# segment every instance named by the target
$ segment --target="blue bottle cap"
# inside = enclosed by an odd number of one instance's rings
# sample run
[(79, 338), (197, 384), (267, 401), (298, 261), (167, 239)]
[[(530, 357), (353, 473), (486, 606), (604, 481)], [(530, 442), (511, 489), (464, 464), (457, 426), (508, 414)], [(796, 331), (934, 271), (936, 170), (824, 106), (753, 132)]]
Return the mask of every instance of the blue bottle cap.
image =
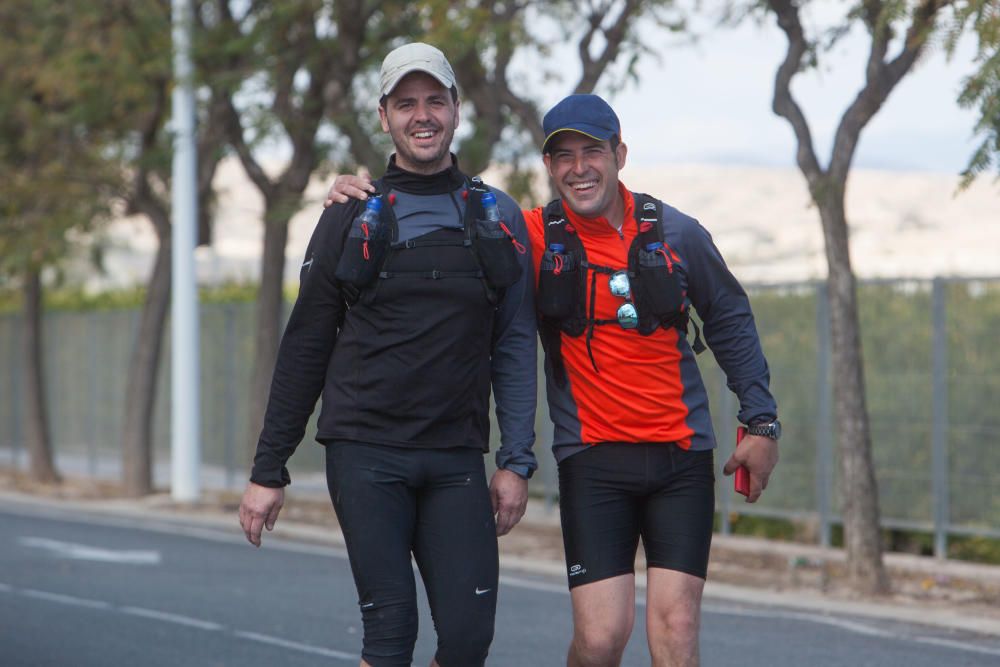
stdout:
[(653, 252), (662, 248), (663, 246), (662, 242), (657, 241), (657, 242), (650, 243), (646, 244), (646, 251)]
[(554, 253), (563, 253), (565, 248), (564, 244), (556, 243), (550, 243), (549, 250)]
[(380, 211), (382, 206), (382, 201), (381, 196), (375, 195), (377, 196), (371, 196), (367, 199), (366, 206), (367, 209), (375, 211)]
[(484, 207), (489, 207), (497, 205), (496, 198), (493, 192), (488, 191), (484, 193), (483, 192), (481, 201)]

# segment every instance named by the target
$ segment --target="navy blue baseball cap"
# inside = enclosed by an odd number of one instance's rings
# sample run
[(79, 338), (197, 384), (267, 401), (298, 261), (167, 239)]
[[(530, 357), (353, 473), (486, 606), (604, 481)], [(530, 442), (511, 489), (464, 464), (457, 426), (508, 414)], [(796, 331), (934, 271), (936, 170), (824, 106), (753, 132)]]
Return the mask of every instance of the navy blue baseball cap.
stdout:
[(574, 94), (565, 98), (546, 113), (543, 119), (543, 131), (546, 137), (542, 149), (543, 154), (547, 152), (549, 143), (553, 136), (563, 131), (572, 131), (580, 133), (600, 141), (606, 141), (616, 136), (620, 138), (621, 132), (619, 119), (609, 104), (599, 96), (591, 94)]

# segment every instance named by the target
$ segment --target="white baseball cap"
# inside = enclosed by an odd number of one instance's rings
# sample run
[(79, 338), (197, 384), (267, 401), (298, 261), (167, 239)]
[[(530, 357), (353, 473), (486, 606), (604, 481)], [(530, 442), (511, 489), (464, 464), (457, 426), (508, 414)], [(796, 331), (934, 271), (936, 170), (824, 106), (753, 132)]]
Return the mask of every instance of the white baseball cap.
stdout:
[(406, 44), (395, 49), (386, 56), (382, 63), (380, 73), (380, 96), (384, 97), (390, 94), (397, 85), (406, 75), (416, 71), (424, 72), (432, 76), (448, 89), (454, 88), (456, 84), (453, 70), (445, 56), (439, 49), (425, 43), (416, 42)]

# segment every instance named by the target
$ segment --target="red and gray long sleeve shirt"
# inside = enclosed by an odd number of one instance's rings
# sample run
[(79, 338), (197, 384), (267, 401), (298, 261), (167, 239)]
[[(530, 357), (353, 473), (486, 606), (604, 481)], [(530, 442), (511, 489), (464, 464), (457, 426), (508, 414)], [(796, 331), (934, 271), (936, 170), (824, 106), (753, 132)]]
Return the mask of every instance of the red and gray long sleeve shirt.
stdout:
[[(657, 329), (647, 336), (614, 325), (597, 327), (591, 345), (598, 371), (594, 370), (584, 336), (574, 338), (561, 333), (561, 350), (568, 380), (562, 388), (548, 376), (546, 392), (554, 428), (553, 447), (558, 460), (597, 443), (665, 442), (696, 450), (710, 449), (716, 446), (709, 410), (708, 396), (686, 334), (673, 327)], [(729, 270), (706, 229), (695, 220), (667, 204), (663, 205), (663, 236), (670, 250), (688, 300), (704, 323), (705, 337), (740, 404), (739, 420), (746, 424), (777, 417), (777, 406), (769, 388), (770, 371), (764, 357), (747, 295)], [(618, 189), (625, 202), (624, 226), (617, 232), (604, 218), (586, 219), (565, 208), (568, 220), (575, 226), (589, 262), (608, 267), (627, 267), (628, 250), (638, 231), (634, 216), (634, 197), (621, 182)], [(524, 212), (536, 258), (545, 251), (545, 212), (540, 208)], [(622, 300), (612, 295), (605, 279), (595, 294), (595, 318), (613, 320)], [(546, 364), (547, 377), (552, 365)]]

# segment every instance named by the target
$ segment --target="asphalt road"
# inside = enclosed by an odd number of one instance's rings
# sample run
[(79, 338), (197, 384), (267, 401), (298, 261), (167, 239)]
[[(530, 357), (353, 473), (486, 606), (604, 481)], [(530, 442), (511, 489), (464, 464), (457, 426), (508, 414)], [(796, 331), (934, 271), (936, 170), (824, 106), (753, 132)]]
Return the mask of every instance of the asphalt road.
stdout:
[[(270, 666), (357, 665), (361, 649), (360, 616), (345, 553), (334, 548), (287, 541), (267, 533), (263, 549), (255, 550), (235, 531), (192, 527), (157, 519), (145, 521), (18, 505), (0, 512), (0, 666), (194, 666), (209, 665)], [(899, 623), (811, 613), (749, 603), (737, 604), (707, 599), (703, 612), (702, 661), (705, 666), (762, 667), (766, 665), (926, 667), (1000, 665), (1000, 639)], [(562, 665), (571, 628), (569, 600), (563, 580), (513, 573), (502, 573), (497, 629), (489, 664), (507, 667)], [(649, 665), (640, 609), (623, 665)], [(414, 665), (428, 665), (434, 650), (433, 625), (424, 606)]]

